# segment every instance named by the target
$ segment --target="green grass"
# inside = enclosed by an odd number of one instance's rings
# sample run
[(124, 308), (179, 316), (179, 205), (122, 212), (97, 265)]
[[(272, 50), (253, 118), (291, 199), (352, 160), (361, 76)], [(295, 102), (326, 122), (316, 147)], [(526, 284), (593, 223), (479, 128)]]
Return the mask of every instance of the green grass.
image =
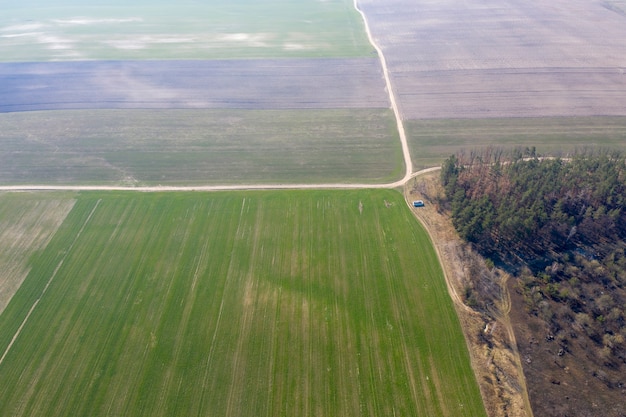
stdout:
[(351, 0), (275, 0), (264, 2), (250, 0), (214, 1), (142, 1), (126, 2), (117, 1), (96, 3), (65, 0), (51, 3), (38, 0), (3, 5), (3, 12), (0, 18), (0, 36), (1, 61), (93, 60), (158, 59), (185, 59), (371, 56), (373, 49), (366, 37), (364, 25)]
[(47, 244), (72, 208), (74, 202), (70, 194), (65, 195), (36, 193), (32, 194), (20, 193), (0, 193), (0, 272), (0, 315), (3, 310), (28, 274), (30, 258), (45, 248)]
[(589, 146), (608, 147), (626, 150), (626, 117), (561, 117), (559, 118), (517, 118), (497, 119), (411, 120), (405, 122), (414, 165), (417, 169), (441, 164), (444, 159), (461, 149), (478, 149), (489, 146), (512, 147), (529, 147), (536, 146), (538, 152), (562, 155), (573, 150)]
[(32, 260), (32, 271), (0, 319), (0, 353), (4, 350), (34, 304), (39, 300), (0, 368), (0, 415), (23, 416), (113, 415), (136, 416), (355, 416), (359, 415), (446, 416), (480, 416), (485, 414), (461, 330), (432, 245), (399, 193), (389, 190), (370, 191), (322, 191), (150, 194), (122, 193), (83, 193), (45, 251)]
[(299, 183), (340, 182), (387, 182), (399, 178), (403, 171), (401, 151), (396, 127), (390, 109), (335, 109), (331, 110), (97, 110), (32, 112), (0, 114), (0, 141), (4, 144), (0, 153), (0, 184), (31, 184), (36, 183), (59, 184), (184, 184)]

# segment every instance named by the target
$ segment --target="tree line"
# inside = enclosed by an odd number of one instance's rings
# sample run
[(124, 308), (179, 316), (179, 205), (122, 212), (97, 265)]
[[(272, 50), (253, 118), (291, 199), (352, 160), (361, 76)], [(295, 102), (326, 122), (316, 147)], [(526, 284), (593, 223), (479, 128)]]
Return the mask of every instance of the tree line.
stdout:
[(521, 150), (488, 149), (481, 151), (460, 152), (447, 159), (442, 166), (441, 179), (454, 226), (462, 238), (471, 243), (484, 256), (516, 273), (529, 313), (542, 317), (565, 351), (573, 335), (585, 335), (595, 343), (600, 361), (607, 366), (618, 366), (626, 362), (626, 321), (626, 159), (620, 152), (606, 150), (580, 151), (567, 158), (539, 158), (533, 148)]

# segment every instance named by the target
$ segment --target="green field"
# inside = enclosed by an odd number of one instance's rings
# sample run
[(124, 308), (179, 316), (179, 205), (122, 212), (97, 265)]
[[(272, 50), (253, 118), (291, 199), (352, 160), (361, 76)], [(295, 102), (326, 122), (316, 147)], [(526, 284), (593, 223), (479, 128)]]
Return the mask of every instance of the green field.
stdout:
[(0, 364), (0, 415), (23, 416), (396, 416), (485, 416), (461, 330), (432, 244), (398, 192), (387, 190), (364, 191), (322, 191), (140, 194), (134, 193), (79, 193), (74, 207), (44, 251), (31, 258), (31, 271), (0, 319), (0, 356), (18, 335)]
[(44, 249), (75, 203), (70, 194), (50, 194), (0, 193), (0, 315), (15, 292), (29, 273), (29, 263), (33, 255)]
[(413, 162), (415, 169), (438, 165), (446, 158), (462, 149), (470, 150), (483, 148), (488, 146), (499, 147), (529, 147), (536, 146), (538, 152), (564, 156), (568, 152), (588, 146), (607, 147), (626, 150), (626, 117), (566, 117), (554, 118), (545, 118), (470, 119), (456, 119), (410, 120), (405, 122)]
[(400, 177), (404, 169), (397, 131), (390, 109), (347, 109), (313, 110), (93, 110), (32, 112), (0, 114), (0, 184), (79, 184), (166, 185), (266, 183), (389, 182)]
[(141, 0), (137, 1), (81, 2), (69, 0), (57, 1), (51, 7), (49, 2), (28, 0), (3, 5), (3, 12), (0, 18), (0, 61), (99, 60), (252, 58), (283, 57), (342, 57), (371, 55), (373, 50), (367, 39), (361, 17), (354, 9), (352, 0), (277, 0), (262, 2), (250, 0), (212, 1), (199, 2), (190, 0), (173, 2)]

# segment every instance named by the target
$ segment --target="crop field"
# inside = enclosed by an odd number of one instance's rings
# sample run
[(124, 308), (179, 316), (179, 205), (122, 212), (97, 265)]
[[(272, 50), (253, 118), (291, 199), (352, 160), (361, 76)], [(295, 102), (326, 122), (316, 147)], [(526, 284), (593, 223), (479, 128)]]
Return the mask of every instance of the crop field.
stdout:
[(0, 94), (0, 113), (38, 110), (120, 108), (222, 108), (249, 109), (364, 108), (390, 108), (380, 63), (377, 58), (359, 58), (355, 59), (299, 59), (187, 61), (145, 61), (22, 63), (0, 63), (0, 85), (4, 86)]
[(0, 315), (29, 272), (29, 262), (31, 256), (44, 249), (73, 206), (74, 200), (68, 195), (56, 195), (52, 196), (44, 194), (13, 194), (1, 193), (0, 199)]
[(38, 0), (24, 0), (3, 5), (3, 12), (0, 18), (0, 60), (17, 62), (64, 60), (209, 59), (242, 58), (369, 56), (373, 50), (366, 37), (362, 20), (355, 10), (351, 0), (274, 0), (267, 2), (248, 0), (219, 1), (215, 0), (200, 2), (188, 0), (174, 2), (141, 0), (137, 1), (81, 2), (74, 0), (55, 1), (52, 8), (48, 2)]
[[(364, 23), (351, 0), (319, 0), (257, 2), (249, 0), (195, 2), (113, 2), (89, 4), (72, 0), (49, 3), (29, 1), (6, 5), (0, 18), (0, 86), (0, 184), (34, 184), (192, 185), (205, 184), (356, 182), (381, 183), (397, 180), (403, 174), (401, 147), (379, 60), (366, 35)], [(106, 112), (117, 108), (125, 112)]]
[(106, 110), (28, 112), (0, 114), (0, 184), (71, 184), (166, 185), (266, 183), (385, 182), (399, 178), (404, 170), (398, 136), (391, 109), (311, 109), (301, 110)]
[(15, 416), (161, 416), (184, 415), (256, 416), (290, 415), (307, 416), (404, 415), (453, 416), (484, 416), (480, 394), (469, 363), (467, 349), (436, 256), (428, 238), (399, 193), (389, 190), (344, 191), (191, 193), (83, 193), (45, 250), (30, 259), (31, 272), (4, 312), (0, 324), (0, 414)]
[(487, 147), (536, 147), (538, 153), (564, 156), (569, 152), (589, 147), (619, 149), (626, 152), (626, 117), (557, 117), (553, 118), (516, 118), (494, 119), (454, 119), (409, 120), (405, 125), (412, 153), (413, 165), (417, 169), (441, 164), (443, 160), (461, 149), (472, 150)]
[(558, 0), (547, 2), (542, 0), (466, 1), (397, 0), (385, 1), (363, 0), (360, 4), (367, 16), (374, 37), (384, 51), (402, 115), (406, 119), (429, 119), (591, 116), (626, 116), (626, 85), (623, 70), (626, 66), (626, 25), (623, 1)]

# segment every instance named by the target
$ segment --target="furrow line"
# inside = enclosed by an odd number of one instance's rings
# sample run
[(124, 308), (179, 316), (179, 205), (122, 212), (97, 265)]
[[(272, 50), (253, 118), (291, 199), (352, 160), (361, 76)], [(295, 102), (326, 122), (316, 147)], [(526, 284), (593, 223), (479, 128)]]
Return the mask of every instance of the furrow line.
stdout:
[(60, 260), (37, 300), (36, 299), (20, 326), (12, 338), (5, 351), (0, 359), (0, 365), (2, 364), (30, 317), (41, 299), (45, 294), (64, 262), (66, 258), (79, 238), (98, 206), (102, 200), (99, 199), (76, 235), (72, 243), (61, 260)]

